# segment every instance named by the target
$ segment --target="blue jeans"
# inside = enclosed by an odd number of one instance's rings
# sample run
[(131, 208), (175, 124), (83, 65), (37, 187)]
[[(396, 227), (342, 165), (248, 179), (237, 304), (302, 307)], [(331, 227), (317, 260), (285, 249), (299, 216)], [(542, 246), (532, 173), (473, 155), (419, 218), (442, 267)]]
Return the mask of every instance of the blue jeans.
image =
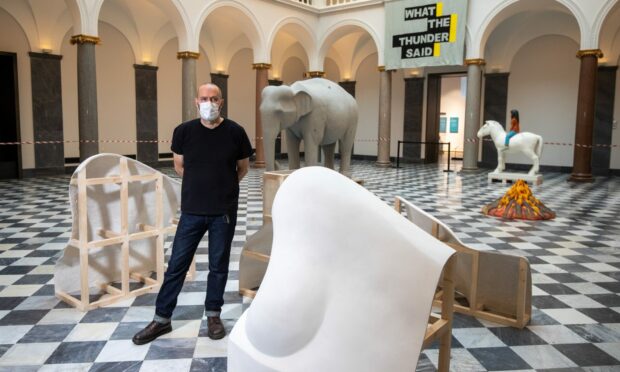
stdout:
[(224, 301), (223, 297), (227, 280), (231, 246), (236, 224), (236, 215), (205, 216), (182, 213), (177, 229), (167, 270), (164, 276), (164, 280), (156, 300), (156, 317), (170, 319), (177, 302), (177, 298), (183, 286), (184, 281), (199, 243), (204, 235), (208, 231), (209, 272), (207, 279), (207, 291), (205, 303), (205, 312), (207, 316), (219, 315)]
[(515, 131), (510, 131), (506, 134), (505, 141), (505, 146), (508, 146), (509, 144), (509, 142), (512, 137), (517, 134)]

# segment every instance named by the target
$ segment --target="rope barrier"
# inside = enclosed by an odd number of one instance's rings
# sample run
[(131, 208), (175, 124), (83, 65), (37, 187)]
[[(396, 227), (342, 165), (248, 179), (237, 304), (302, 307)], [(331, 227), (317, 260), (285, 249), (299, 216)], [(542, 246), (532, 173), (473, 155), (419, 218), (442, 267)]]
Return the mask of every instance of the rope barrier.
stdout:
[[(171, 140), (127, 140), (111, 139), (109, 140), (50, 140), (28, 141), (4, 142), (0, 142), (0, 146), (12, 146), (50, 144), (63, 144), (86, 143), (171, 143)], [(572, 146), (586, 148), (613, 148), (620, 147), (620, 144), (594, 144), (590, 145), (582, 144), (577, 144), (562, 142), (544, 142), (544, 145), (561, 146)], [(356, 139), (355, 142), (390, 142), (392, 139), (385, 137), (380, 137), (377, 139)], [(463, 142), (476, 143), (482, 141), (492, 142), (491, 139), (466, 138)], [(263, 140), (262, 136), (256, 139)]]
[[(591, 148), (598, 147), (596, 148), (605, 147), (609, 147), (611, 148), (620, 147), (620, 145), (616, 144), (594, 144), (590, 145), (582, 144), (577, 144), (561, 142), (543, 142), (544, 145), (568, 146), (582, 147), (587, 148)], [(484, 138), (486, 139), (481, 140), (477, 138), (467, 138), (463, 140), (465, 141), (463, 142), (481, 142), (479, 141), (494, 142), (490, 139)]]

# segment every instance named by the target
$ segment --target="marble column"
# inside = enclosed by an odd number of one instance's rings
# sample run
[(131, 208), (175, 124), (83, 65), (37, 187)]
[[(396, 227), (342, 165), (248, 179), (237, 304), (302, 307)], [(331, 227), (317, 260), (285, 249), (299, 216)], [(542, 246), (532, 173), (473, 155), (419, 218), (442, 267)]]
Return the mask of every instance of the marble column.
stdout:
[[(439, 160), (439, 155), (440, 145), (436, 144), (436, 143), (440, 142), (439, 129), (439, 122), (441, 114), (441, 92), (442, 74), (428, 74), (427, 76), (426, 111), (425, 136), (424, 142), (426, 142), (424, 149), (424, 163), (437, 163)], [(447, 147), (445, 149), (447, 152)]]
[(481, 89), (482, 70), (485, 63), (484, 59), (468, 59), (464, 61), (467, 68), (467, 82), (466, 105), (464, 132), (465, 137), (464, 146), (463, 163), (462, 170), (476, 170), (477, 167), (479, 143), (476, 135), (480, 125)]
[(61, 62), (62, 56), (58, 55), (30, 52), (32, 100), (34, 141), (58, 141), (58, 143), (34, 144), (35, 158), (35, 168), (49, 170), (55, 173), (64, 173), (64, 148), (61, 76)]
[[(157, 101), (157, 66), (143, 65), (134, 64), (135, 74), (136, 104), (136, 131), (138, 143), (137, 144), (137, 160), (147, 164), (153, 165), (157, 163), (159, 159), (158, 141), (158, 124)], [(140, 142), (142, 141), (153, 141), (151, 142)]]
[[(485, 73), (484, 92), (483, 122), (487, 120), (494, 120), (498, 122), (506, 129), (506, 119), (508, 110), (507, 105), (508, 81), (509, 73)], [(482, 158), (480, 164), (485, 167), (496, 167), (497, 163), (497, 151), (492, 141), (482, 140)]]
[(254, 168), (264, 168), (265, 166), (263, 135), (260, 111), (261, 97), (262, 91), (268, 84), (268, 71), (271, 67), (271, 65), (266, 63), (256, 63), (251, 66), (256, 70), (256, 92), (255, 123), (255, 157)]
[(382, 66), (379, 67), (380, 75), (379, 108), (378, 142), (377, 160), (376, 165), (380, 167), (390, 167), (391, 165), (390, 157), (391, 129), (391, 86), (392, 70), (387, 70)]
[(355, 93), (356, 81), (342, 81), (338, 83), (341, 87), (355, 98)]
[(78, 45), (77, 59), (78, 79), (78, 112), (80, 161), (83, 161), (92, 156), (99, 153), (99, 148), (97, 98), (96, 64), (95, 51), (95, 47), (100, 41), (99, 37), (84, 35), (73, 35), (70, 40), (71, 44)]
[(177, 52), (177, 59), (182, 59), (182, 121), (184, 122), (194, 119), (198, 117), (195, 101), (197, 95), (196, 72), (196, 60), (199, 58), (200, 54), (196, 52), (187, 51)]
[(593, 175), (609, 175), (610, 169), (611, 149), (612, 135), (614, 115), (614, 104), (616, 88), (616, 75), (618, 66), (602, 66), (598, 68), (597, 79), (597, 83), (595, 117), (593, 132), (593, 140), (594, 144), (603, 146), (597, 146), (593, 147), (592, 162)]
[(586, 182), (593, 182), (591, 160), (592, 162), (592, 145), (595, 103), (596, 85), (598, 61), (603, 55), (599, 49), (593, 50), (581, 50), (577, 53), (577, 57), (581, 59), (577, 107), (573, 169), (569, 181)]
[[(423, 106), (424, 98), (424, 77), (411, 77), (404, 79), (405, 83), (405, 87), (403, 131), (403, 140), (406, 141), (418, 142), (422, 141)], [(421, 145), (417, 144), (404, 144), (402, 150), (402, 156), (405, 161), (421, 161)]]
[(229, 75), (221, 73), (211, 73), (211, 82), (219, 87), (222, 93), (222, 97), (224, 100), (224, 105), (221, 109), (221, 116), (227, 117), (228, 95), (227, 93), (228, 89), (228, 81)]

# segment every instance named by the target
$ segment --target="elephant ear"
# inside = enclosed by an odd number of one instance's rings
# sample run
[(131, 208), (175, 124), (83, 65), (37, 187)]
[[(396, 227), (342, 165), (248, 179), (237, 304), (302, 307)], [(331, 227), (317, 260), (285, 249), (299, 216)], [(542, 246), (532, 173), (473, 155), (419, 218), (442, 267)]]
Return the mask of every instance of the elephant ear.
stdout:
[(301, 91), (296, 92), (294, 96), (294, 101), (297, 108), (297, 114), (298, 118), (303, 116), (309, 113), (312, 109), (312, 98), (307, 92), (299, 90)]

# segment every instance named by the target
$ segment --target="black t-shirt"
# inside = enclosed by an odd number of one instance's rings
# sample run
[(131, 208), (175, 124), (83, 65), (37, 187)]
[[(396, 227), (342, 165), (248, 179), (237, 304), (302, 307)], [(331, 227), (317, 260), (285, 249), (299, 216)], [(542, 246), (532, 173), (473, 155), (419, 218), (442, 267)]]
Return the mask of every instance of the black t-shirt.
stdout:
[(231, 120), (225, 118), (215, 129), (210, 129), (201, 124), (200, 119), (195, 119), (181, 124), (174, 129), (171, 150), (175, 153), (183, 156), (184, 171), (182, 183), (181, 210), (185, 213), (204, 215), (236, 214), (238, 203), (239, 188), (236, 162), (241, 159), (248, 158), (252, 153), (252, 147), (243, 127)]

